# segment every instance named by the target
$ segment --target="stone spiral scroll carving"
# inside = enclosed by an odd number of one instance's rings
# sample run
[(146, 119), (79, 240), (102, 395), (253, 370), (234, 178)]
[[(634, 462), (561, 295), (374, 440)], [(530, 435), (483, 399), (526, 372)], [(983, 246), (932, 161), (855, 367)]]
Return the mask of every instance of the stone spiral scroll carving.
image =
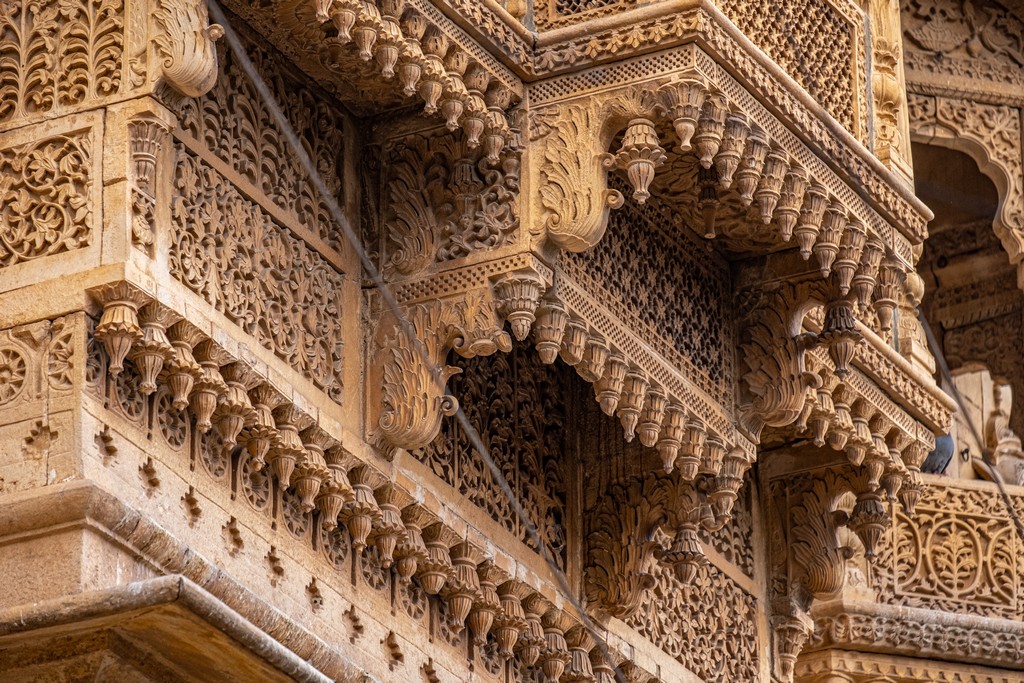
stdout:
[(216, 24), (210, 24), (205, 1), (201, 0), (159, 0), (153, 15), (161, 30), (156, 41), (157, 51), (162, 60), (161, 67), (163, 78), (180, 94), (187, 97), (197, 97), (203, 95), (212, 88), (217, 77), (217, 56), (214, 42), (223, 36), (223, 28)]

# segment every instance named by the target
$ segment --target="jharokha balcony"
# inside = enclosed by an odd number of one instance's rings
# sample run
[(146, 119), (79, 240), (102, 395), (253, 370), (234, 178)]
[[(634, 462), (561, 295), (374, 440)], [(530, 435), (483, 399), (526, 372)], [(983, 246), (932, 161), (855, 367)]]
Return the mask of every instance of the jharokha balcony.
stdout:
[(1020, 263), (1024, 257), (1024, 27), (1017, 1), (893, 0), (222, 0), (5, 0), (0, 6), (0, 569), (0, 680), (258, 680), (528, 683), (1012, 682), (1024, 676), (1023, 584), (1024, 356)]

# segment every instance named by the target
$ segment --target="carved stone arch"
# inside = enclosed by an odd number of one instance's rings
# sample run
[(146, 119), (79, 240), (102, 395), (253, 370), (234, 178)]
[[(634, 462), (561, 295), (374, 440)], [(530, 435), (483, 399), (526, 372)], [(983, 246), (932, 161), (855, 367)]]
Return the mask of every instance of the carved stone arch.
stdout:
[[(993, 228), (1007, 253), (1011, 263), (1019, 265), (1024, 259), (1024, 162), (1022, 158), (1021, 131), (1019, 111), (1012, 107), (985, 104), (971, 100), (911, 95), (911, 138), (913, 142), (938, 146), (966, 154), (973, 159), (983, 174), (993, 182), (998, 193), (999, 203), (993, 222)], [(1024, 285), (1019, 275), (1019, 284)]]

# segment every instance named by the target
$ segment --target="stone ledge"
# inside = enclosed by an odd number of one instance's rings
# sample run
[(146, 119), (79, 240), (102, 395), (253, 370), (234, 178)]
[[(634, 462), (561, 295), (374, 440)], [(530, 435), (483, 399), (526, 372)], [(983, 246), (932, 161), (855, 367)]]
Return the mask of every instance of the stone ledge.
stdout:
[(0, 611), (0, 648), (8, 637), (27, 632), (178, 602), (213, 628), (226, 633), (248, 650), (270, 662), (279, 672), (296, 680), (365, 680), (366, 672), (335, 649), (172, 536), (148, 518), (89, 481), (77, 481), (0, 497), (0, 527), (7, 532), (0, 542), (6, 544), (12, 537), (80, 523), (100, 529), (135, 555), (169, 576)]
[[(234, 675), (259, 677), (263, 680), (327, 681), (331, 680), (278, 642), (255, 627), (240, 614), (184, 576), (171, 575), (109, 588), (0, 610), (0, 662), (28, 647), (37, 647), (49, 637), (61, 636), (62, 641), (69, 635), (111, 629), (119, 636), (138, 641), (172, 663), (185, 669), (184, 673), (196, 680), (208, 680), (213, 669), (230, 669)], [(47, 643), (47, 655), (60, 658), (59, 645)]]

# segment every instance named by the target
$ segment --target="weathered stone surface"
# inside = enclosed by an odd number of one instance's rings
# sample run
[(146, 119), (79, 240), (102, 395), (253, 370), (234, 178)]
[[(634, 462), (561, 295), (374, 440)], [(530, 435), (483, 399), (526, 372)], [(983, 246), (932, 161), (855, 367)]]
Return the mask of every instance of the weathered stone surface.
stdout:
[[(201, 0), (13, 0), (0, 7), (0, 549), (0, 680), (525, 681), (529, 683), (1018, 680), (1024, 659), (1021, 506), (1022, 297), (1021, 24), (1014, 7), (935, 0), (849, 2), (486, 0), (229, 0), (225, 15)], [(918, 310), (934, 325), (939, 347), (931, 347)], [(1011, 512), (991, 480), (1007, 482)]]

